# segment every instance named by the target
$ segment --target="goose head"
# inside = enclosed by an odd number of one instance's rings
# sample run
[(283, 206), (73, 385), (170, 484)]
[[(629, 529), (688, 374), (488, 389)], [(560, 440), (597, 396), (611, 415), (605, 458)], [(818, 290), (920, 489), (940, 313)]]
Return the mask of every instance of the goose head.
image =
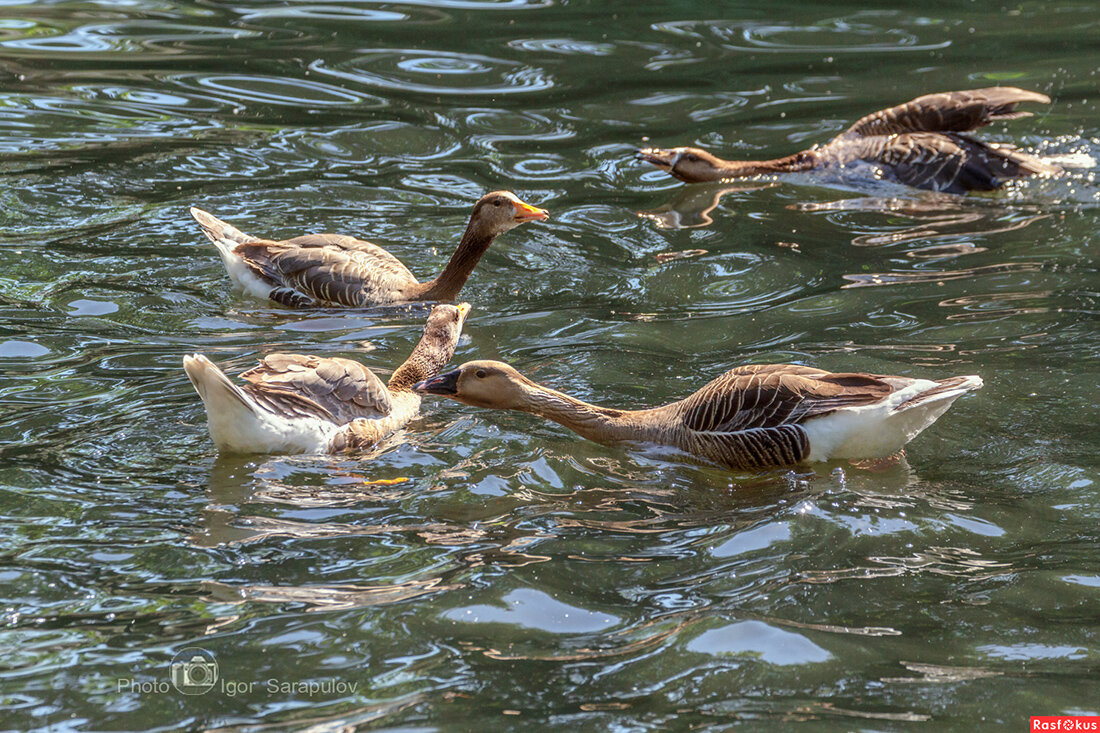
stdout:
[(495, 191), (482, 196), (475, 205), (470, 218), (469, 230), (485, 237), (492, 238), (526, 222), (547, 220), (549, 213), (545, 210), (528, 204), (509, 191)]
[(433, 347), (444, 348), (450, 348), (452, 355), (462, 333), (462, 326), (466, 320), (466, 316), (470, 314), (470, 303), (462, 303), (453, 306), (447, 303), (432, 306), (427, 320), (423, 326), (423, 335), (419, 340), (429, 342)]
[(487, 360), (480, 360), (465, 363), (457, 369), (429, 378), (414, 385), (413, 390), (422, 394), (440, 395), (472, 406), (494, 409), (522, 409), (529, 401), (529, 389), (535, 385), (511, 366), (502, 362)]
[(692, 147), (677, 147), (672, 149), (652, 148), (644, 148), (636, 151), (636, 157), (657, 166), (671, 175), (685, 182), (712, 180), (720, 179), (724, 161), (701, 149)]
[(389, 390), (407, 390), (415, 383), (438, 373), (452, 358), (461, 334), (462, 327), (470, 309), (468, 302), (455, 305), (447, 304), (438, 304), (433, 307), (425, 324), (421, 338), (405, 362), (394, 372), (389, 382)]

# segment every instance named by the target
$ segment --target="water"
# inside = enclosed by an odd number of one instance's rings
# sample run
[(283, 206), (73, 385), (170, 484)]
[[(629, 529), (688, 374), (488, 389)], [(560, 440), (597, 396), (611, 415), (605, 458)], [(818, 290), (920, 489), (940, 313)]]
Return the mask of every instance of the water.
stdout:
[[(1051, 107), (980, 134), (1064, 156), (1098, 156), (1094, 6), (1063, 2), (886, 10), (867, 4), (772, 4), (477, 2), (177, 3), (5, 2), (0, 13), (1, 312), (0, 617), (2, 727), (65, 730), (225, 727), (584, 730), (793, 725), (843, 729), (1019, 726), (1034, 714), (1099, 713), (1100, 625), (1096, 436), (1097, 187), (1088, 169), (987, 197), (943, 198), (903, 189), (851, 189), (814, 181), (689, 188), (631, 159), (634, 146), (699, 143), (727, 156), (779, 155), (831, 136), (862, 114), (927, 92), (1008, 83), (1051, 94)], [(491, 248), (464, 294), (475, 306), (454, 362), (500, 357), (556, 388), (608, 405), (639, 407), (679, 398), (733, 365), (769, 360), (936, 378), (978, 372), (987, 383), (911, 444), (906, 463), (868, 468), (839, 464), (739, 475), (658, 452), (588, 444), (551, 422), (431, 400), (421, 418), (364, 457), (218, 457), (205, 431), (203, 411), (179, 364), (197, 349), (238, 373), (274, 349), (352, 356), (387, 374), (416, 343), (423, 307), (295, 313), (234, 294), (216, 254), (186, 213), (195, 203), (256, 234), (354, 233), (386, 246), (423, 278), (442, 268), (478, 195), (503, 186), (553, 213), (550, 221), (518, 228)], [(191, 646), (215, 655), (220, 684), (204, 695), (183, 696), (170, 686), (172, 656)]]

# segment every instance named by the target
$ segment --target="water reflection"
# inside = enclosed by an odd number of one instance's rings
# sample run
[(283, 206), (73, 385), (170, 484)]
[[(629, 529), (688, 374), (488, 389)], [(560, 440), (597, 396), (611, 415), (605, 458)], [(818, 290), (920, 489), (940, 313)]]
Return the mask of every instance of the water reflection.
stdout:
[(935, 35), (905, 13), (895, 12), (863, 11), (844, 16), (830, 16), (814, 23), (713, 20), (701, 21), (680, 21), (660, 23), (655, 26), (657, 30), (716, 43), (729, 50), (783, 54), (810, 52), (822, 53), (925, 52), (946, 48), (951, 42), (939, 40), (922, 42), (921, 36)]
[(366, 51), (353, 60), (331, 65), (322, 60), (313, 61), (309, 68), (313, 72), (377, 89), (449, 96), (462, 95), (492, 95), (536, 92), (552, 88), (555, 82), (544, 70), (509, 60), (467, 53), (454, 53), (413, 49), (378, 49)]
[(963, 577), (975, 580), (986, 580), (1004, 576), (1012, 572), (1013, 564), (982, 558), (980, 552), (964, 547), (931, 547), (927, 550), (904, 557), (892, 557), (880, 556), (867, 558), (875, 565), (828, 570), (806, 571), (799, 575), (800, 582), (813, 584), (832, 583), (848, 580), (884, 578), (926, 573), (954, 577)]
[(441, 578), (432, 578), (387, 585), (291, 586), (280, 586), (256, 584), (237, 585), (210, 581), (204, 582), (201, 587), (208, 595), (209, 600), (221, 603), (240, 603), (255, 602), (304, 605), (307, 611), (316, 612), (394, 604), (434, 593), (454, 590), (463, 587), (459, 584), (444, 584)]
[(719, 204), (723, 196), (732, 193), (755, 191), (780, 185), (772, 180), (759, 182), (730, 184), (699, 184), (679, 187), (673, 199), (661, 206), (651, 210), (637, 212), (638, 216), (651, 221), (660, 229), (676, 229), (706, 227), (714, 223), (710, 214)]
[(993, 275), (1028, 273), (1039, 272), (1042, 268), (1042, 264), (1037, 262), (1011, 262), (954, 270), (924, 270), (908, 272), (898, 271), (879, 273), (846, 274), (841, 277), (849, 282), (843, 288), (873, 287), (895, 285), (906, 285), (920, 283), (940, 283), (951, 280), (972, 279)]
[[(833, 216), (835, 212), (870, 212), (917, 220), (915, 224), (899, 228), (892, 219), (885, 231), (879, 226), (873, 231), (855, 236), (851, 241), (854, 246), (875, 246), (894, 245), (912, 241), (983, 236), (1020, 230), (1037, 221), (1049, 218), (1050, 214), (1025, 209), (1017, 205), (998, 204), (949, 194), (926, 193), (909, 198), (877, 197), (849, 198), (826, 202), (806, 202), (789, 205), (792, 210), (814, 213), (827, 213), (836, 224), (844, 225), (845, 221)], [(984, 247), (963, 242), (936, 248), (928, 247), (906, 253), (909, 257), (922, 258), (934, 256), (933, 251), (943, 253), (966, 254), (985, 251)]]

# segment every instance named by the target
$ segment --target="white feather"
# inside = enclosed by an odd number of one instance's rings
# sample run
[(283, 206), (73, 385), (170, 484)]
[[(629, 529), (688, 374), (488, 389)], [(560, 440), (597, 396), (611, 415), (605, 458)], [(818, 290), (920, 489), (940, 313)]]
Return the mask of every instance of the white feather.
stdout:
[(255, 240), (255, 238), (242, 232), (231, 225), (198, 208), (192, 207), (190, 211), (201, 227), (204, 233), (213, 243), (221, 255), (225, 268), (231, 279), (239, 288), (251, 295), (260, 299), (267, 299), (273, 288), (272, 284), (257, 276), (236, 251), (238, 245)]
[(320, 453), (328, 451), (332, 437), (342, 428), (329, 421), (315, 417), (294, 417), (274, 414), (258, 404), (252, 397), (232, 383), (220, 369), (200, 353), (184, 357), (184, 369), (202, 399), (207, 412), (208, 426), (211, 437), (221, 451), (241, 453)]
[[(809, 438), (810, 450), (808, 460), (883, 458), (893, 454), (931, 424), (950, 407), (953, 401), (966, 392), (982, 387), (982, 380), (976, 376), (967, 376), (955, 389), (947, 390), (921, 401), (919, 395), (942, 386), (932, 380), (895, 378), (899, 388), (885, 399), (873, 404), (847, 408), (819, 417), (809, 419), (801, 425)], [(911, 400), (916, 400), (912, 405), (902, 405)]]
[(250, 295), (262, 299), (266, 299), (273, 289), (271, 284), (256, 276), (242, 258), (233, 251), (237, 243), (225, 238), (211, 238), (222, 258), (225, 268), (231, 279), (238, 287)]

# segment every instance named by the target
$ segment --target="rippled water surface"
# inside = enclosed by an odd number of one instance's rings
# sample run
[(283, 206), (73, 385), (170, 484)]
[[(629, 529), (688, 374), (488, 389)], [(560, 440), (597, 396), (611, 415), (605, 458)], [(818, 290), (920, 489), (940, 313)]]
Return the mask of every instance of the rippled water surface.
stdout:
[[(848, 729), (1025, 727), (1029, 714), (1100, 714), (1100, 512), (1097, 500), (1097, 185), (1089, 168), (991, 196), (935, 196), (899, 188), (844, 188), (814, 179), (687, 187), (631, 158), (636, 145), (702, 144), (727, 157), (779, 155), (827, 139), (862, 114), (928, 92), (1008, 83), (1050, 94), (1049, 109), (978, 134), (1086, 163), (1099, 154), (1096, 39), (1100, 13), (1091, 3), (927, 3), (901, 10), (870, 4), (522, 1), (133, 2), (0, 3), (0, 421), (0, 692), (4, 727), (73, 730), (229, 727), (584, 730), (795, 725)], [(385, 245), (422, 278), (439, 271), (456, 243), (475, 198), (506, 187), (553, 214), (502, 237), (483, 260), (464, 295), (475, 306), (454, 361), (497, 357), (562, 390), (612, 406), (639, 407), (680, 398), (729, 366), (765, 360), (936, 378), (978, 372), (987, 382), (911, 444), (906, 462), (864, 467), (841, 464), (741, 475), (655, 451), (592, 444), (537, 418), (429, 400), (421, 417), (362, 457), (218, 457), (180, 357), (198, 349), (237, 373), (273, 349), (354, 356), (386, 375), (418, 339), (424, 307), (296, 313), (234, 293), (218, 257), (186, 213), (195, 203), (258, 235), (349, 232)], [(188, 646), (215, 654), (220, 684), (204, 695), (183, 696), (170, 687), (172, 657)]]

